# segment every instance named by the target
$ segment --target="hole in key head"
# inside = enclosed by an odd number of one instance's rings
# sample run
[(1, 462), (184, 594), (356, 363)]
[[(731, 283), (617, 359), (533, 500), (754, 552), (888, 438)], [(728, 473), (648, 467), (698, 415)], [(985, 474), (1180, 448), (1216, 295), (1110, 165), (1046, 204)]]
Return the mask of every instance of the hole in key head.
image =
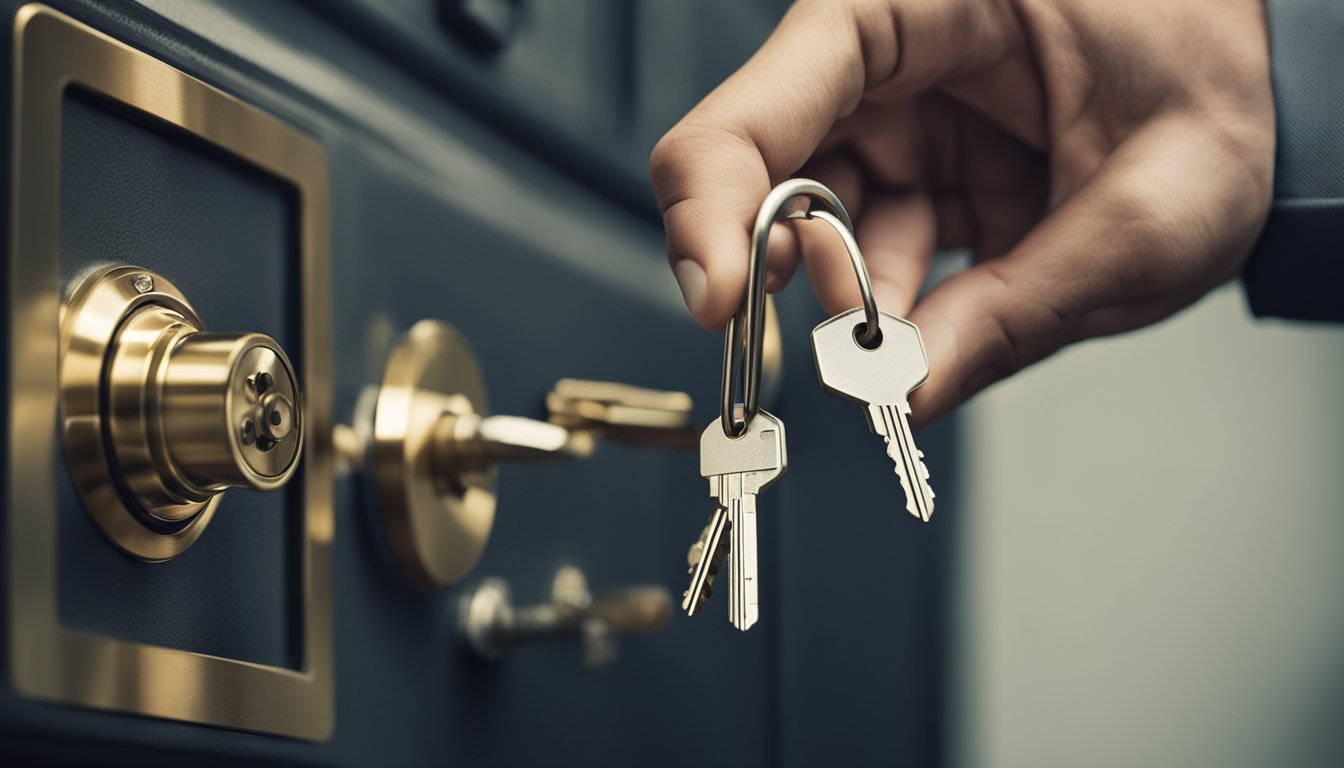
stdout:
[(862, 342), (860, 338), (867, 333), (868, 326), (866, 322), (862, 322), (854, 327), (853, 334), (855, 342), (861, 347), (868, 350), (875, 350), (881, 346), (883, 339), (883, 335), (881, 329), (879, 328), (873, 339), (867, 343)]

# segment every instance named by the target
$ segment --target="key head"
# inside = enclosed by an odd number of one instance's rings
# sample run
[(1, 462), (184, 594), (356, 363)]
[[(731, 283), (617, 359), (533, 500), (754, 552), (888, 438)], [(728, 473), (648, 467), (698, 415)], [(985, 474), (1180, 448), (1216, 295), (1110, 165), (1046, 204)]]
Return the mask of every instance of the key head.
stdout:
[(854, 308), (835, 316), (817, 326), (812, 333), (814, 357), (821, 386), (828, 392), (861, 404), (890, 405), (906, 402), (907, 396), (927, 379), (929, 367), (919, 330), (914, 324), (885, 312), (880, 312), (880, 343), (873, 349), (865, 349), (857, 340), (858, 329), (866, 322), (863, 308)]
[(731, 439), (723, 434), (720, 421), (716, 419), (702, 432), (700, 449), (701, 475), (707, 478), (731, 474), (758, 472), (773, 478), (782, 474), (787, 467), (784, 427), (782, 420), (761, 409), (750, 422), (742, 435)]

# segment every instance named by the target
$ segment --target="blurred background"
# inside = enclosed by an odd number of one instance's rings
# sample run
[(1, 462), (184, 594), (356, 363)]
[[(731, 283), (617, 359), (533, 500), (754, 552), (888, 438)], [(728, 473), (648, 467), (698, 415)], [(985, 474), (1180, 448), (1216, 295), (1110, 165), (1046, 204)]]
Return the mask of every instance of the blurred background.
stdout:
[[(13, 281), (3, 292), (11, 344), (7, 361), (4, 641), (10, 684), (0, 690), (0, 754), (16, 760), (125, 764), (460, 765), (944, 765), (968, 768), (1075, 766), (1332, 766), (1344, 764), (1344, 410), (1344, 329), (1252, 320), (1235, 283), (1158, 327), (1065, 350), (919, 434), (940, 506), (930, 527), (908, 521), (890, 464), (857, 408), (819, 392), (807, 335), (824, 317), (802, 275), (777, 297), (782, 352), (765, 401), (789, 426), (790, 473), (761, 500), (762, 623), (744, 636), (724, 623), (726, 587), (696, 619), (675, 613), (659, 631), (592, 646), (575, 631), (484, 659), (460, 625), (461, 608), (482, 584), (507, 583), (515, 607), (552, 601), (558, 574), (577, 567), (597, 595), (636, 586), (660, 589), (679, 604), (687, 549), (712, 509), (692, 451), (604, 439), (585, 461), (501, 466), (496, 516), (482, 560), (459, 582), (417, 588), (393, 553), (366, 442), (381, 375), (410, 328), (426, 317), (453, 324), (476, 352), (492, 413), (554, 418), (546, 396), (566, 377), (690, 393), (694, 431), (715, 417), (722, 342), (690, 321), (664, 258), (661, 223), (645, 170), (654, 141), (763, 42), (788, 4), (780, 0), (50, 0), (57, 12), (291, 126), (321, 149), (329, 176), (329, 258), (315, 275), (299, 262), (305, 221), (291, 179), (239, 172), (247, 160), (183, 132), (141, 105), (82, 83), (58, 92), (60, 145), (59, 253), (9, 252), (9, 266), (53, 259), (37, 315)], [(334, 527), (329, 575), (305, 571), (303, 494), (229, 490), (199, 542), (168, 563), (142, 563), (115, 549), (88, 519), (58, 443), (35, 459), (51, 476), (21, 474), (25, 343), (56, 328), (55, 300), (94, 267), (133, 263), (167, 276), (187, 294), (210, 329), (267, 332), (330, 391), (330, 412), (312, 419), (302, 474), (330, 460)], [(329, 732), (316, 736), (202, 718), (203, 702), (240, 694), (234, 686), (133, 664), (124, 648), (56, 667), (61, 693), (27, 690), (21, 607), (39, 598), (62, 631), (275, 669), (279, 677), (312, 674), (312, 637), (331, 640)], [(53, 525), (51, 571), (27, 572), (27, 509)], [(330, 321), (317, 330), (297, 309), (305, 286), (330, 281)], [(330, 626), (299, 622), (313, 583), (332, 598)], [(144, 712), (146, 690), (187, 689), (181, 712)], [(27, 81), (13, 40), (5, 56), (11, 96)], [(300, 354), (325, 338), (331, 358), (311, 366)], [(964, 263), (965, 254), (944, 257), (934, 280)], [(12, 25), (24, 3), (0, 1)], [(54, 403), (34, 416), (60, 426)], [(30, 156), (7, 127), (19, 165)], [(26, 124), (21, 99), (8, 122)], [(56, 63), (85, 55), (57, 48)]]
[(1344, 329), (1250, 320), (1238, 285), (1218, 290), (1193, 308), (1149, 330), (1074, 347), (996, 387), (965, 410), (963, 426), (963, 510), (956, 553), (951, 763), (959, 766), (1337, 765), (1344, 749), (1339, 723), (1344, 709), (1344, 604), (1338, 593), (1344, 570), (1337, 546), (1344, 534), (1344, 438), (1338, 394), (1344, 391)]

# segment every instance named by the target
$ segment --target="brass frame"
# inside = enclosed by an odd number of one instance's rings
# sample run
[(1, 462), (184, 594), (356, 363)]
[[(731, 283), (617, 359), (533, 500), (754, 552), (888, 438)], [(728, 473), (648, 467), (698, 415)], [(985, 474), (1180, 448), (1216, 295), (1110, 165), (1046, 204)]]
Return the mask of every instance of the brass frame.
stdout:
[[(84, 706), (316, 740), (328, 739), (334, 727), (330, 547), (334, 530), (330, 313), (330, 227), (328, 173), (323, 147), (300, 131), (164, 63), (45, 6), (30, 3), (15, 15), (11, 238), (8, 265), (10, 368), (7, 491), (11, 674), (16, 689), (24, 696)], [(58, 213), (60, 204), (61, 122), (64, 90), (73, 82), (193, 134), (250, 163), (292, 183), (299, 192), (302, 324), (301, 375), (306, 385), (304, 413), (310, 439), (304, 467), (304, 651), (301, 671), (269, 666), (72, 631), (61, 626), (57, 609), (57, 428), (58, 331), (61, 308)]]

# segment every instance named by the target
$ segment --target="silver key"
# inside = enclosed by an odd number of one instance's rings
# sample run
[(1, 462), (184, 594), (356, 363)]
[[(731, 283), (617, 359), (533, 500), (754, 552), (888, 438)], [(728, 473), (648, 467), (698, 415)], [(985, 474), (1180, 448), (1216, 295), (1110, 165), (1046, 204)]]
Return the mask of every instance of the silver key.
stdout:
[(910, 322), (880, 311), (880, 344), (870, 351), (857, 342), (857, 330), (865, 323), (864, 309), (855, 307), (816, 326), (812, 335), (814, 356), (821, 385), (826, 391), (865, 406), (871, 431), (886, 438), (888, 455), (893, 461), (907, 500), (907, 511), (925, 523), (930, 520), (934, 504), (922, 452), (916, 449), (908, 418), (910, 411), (907, 396), (927, 380), (929, 366), (918, 328)]
[(683, 596), (682, 608), (689, 616), (693, 616), (702, 608), (712, 594), (713, 583), (728, 552), (729, 538), (724, 535), (730, 525), (727, 511), (718, 505), (697, 542), (692, 546), (688, 556), (692, 578), (689, 586)]
[[(744, 632), (758, 621), (759, 590), (756, 531), (756, 496), (785, 473), (787, 466), (784, 425), (778, 418), (762, 410), (751, 420), (743, 434), (735, 438), (725, 436), (718, 420), (711, 423), (701, 435), (701, 474), (709, 481), (711, 494), (728, 517), (724, 529), (729, 537), (728, 553), (730, 584), (730, 622)], [(701, 557), (712, 556), (713, 550), (708, 540)]]

